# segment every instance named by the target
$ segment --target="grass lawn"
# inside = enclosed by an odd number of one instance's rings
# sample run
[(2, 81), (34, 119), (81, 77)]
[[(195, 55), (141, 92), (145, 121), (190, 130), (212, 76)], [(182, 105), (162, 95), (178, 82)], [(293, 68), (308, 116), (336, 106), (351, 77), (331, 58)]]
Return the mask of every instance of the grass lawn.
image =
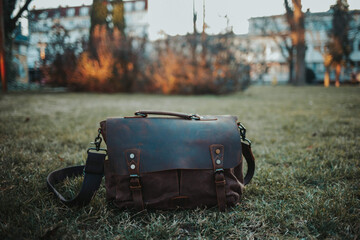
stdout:
[[(278, 238), (359, 239), (360, 235), (360, 87), (323, 88), (319, 87), (270, 87), (252, 87), (245, 92), (222, 96), (173, 96), (116, 94), (112, 95), (67, 93), (59, 94), (16, 94), (0, 95), (0, 225), (0, 239), (85, 239), (147, 239), (207, 238), (211, 239)], [(105, 190), (103, 185), (89, 206), (82, 208), (66, 208), (47, 189), (45, 181), (48, 173), (57, 168), (84, 163), (87, 145), (96, 135), (99, 121), (111, 116), (132, 116), (135, 111), (141, 109), (167, 110), (203, 114), (236, 114), (248, 129), (248, 136), (253, 142), (253, 149), (257, 162), (255, 177), (246, 189), (241, 204), (225, 213), (218, 212), (217, 208), (189, 210), (136, 212), (119, 210), (112, 203), (105, 202)], [(67, 181), (62, 189), (68, 188), (67, 194), (74, 194), (82, 180)]]

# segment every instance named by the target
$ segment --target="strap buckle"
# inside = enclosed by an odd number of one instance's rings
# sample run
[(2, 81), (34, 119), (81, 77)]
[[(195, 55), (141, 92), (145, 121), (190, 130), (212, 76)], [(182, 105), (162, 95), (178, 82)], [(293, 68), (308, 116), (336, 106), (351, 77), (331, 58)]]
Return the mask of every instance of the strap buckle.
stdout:
[(96, 138), (95, 136), (94, 142), (89, 143), (95, 145), (95, 147), (89, 147), (87, 150), (88, 154), (91, 150), (94, 150), (98, 152), (99, 151), (104, 151), (106, 155), (107, 153), (107, 149), (103, 148), (100, 148), (102, 142), (101, 133), (101, 128), (98, 129), (98, 134)]
[(201, 118), (199, 115), (195, 114), (191, 114), (189, 117), (189, 119), (196, 120), (200, 120)]
[(107, 154), (107, 149), (103, 148), (100, 148), (98, 149), (94, 147), (90, 147), (87, 149), (87, 153), (88, 153), (93, 150), (98, 152), (101, 151), (105, 152), (106, 156)]
[(137, 112), (133, 113), (137, 116), (145, 117), (144, 118), (148, 116), (147, 114), (140, 112)]
[(244, 125), (240, 122), (237, 123), (238, 127), (238, 128), (240, 132), (241, 139), (242, 141), (246, 141), (249, 145), (250, 147), (251, 145), (251, 140), (247, 139), (246, 136), (246, 129)]

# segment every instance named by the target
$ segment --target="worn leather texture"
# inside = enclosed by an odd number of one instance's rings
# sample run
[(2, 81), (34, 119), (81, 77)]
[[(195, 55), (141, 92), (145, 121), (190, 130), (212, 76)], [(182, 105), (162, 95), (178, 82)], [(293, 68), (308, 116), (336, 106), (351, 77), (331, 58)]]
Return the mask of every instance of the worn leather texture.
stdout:
[(218, 205), (222, 211), (224, 207), (233, 206), (240, 200), (244, 187), (244, 182), (242, 166), (242, 150), (240, 136), (236, 123), (237, 118), (233, 116), (204, 116), (199, 120), (179, 118), (153, 117), (110, 118), (100, 123), (102, 134), (107, 145), (108, 153), (108, 159), (105, 163), (105, 182), (108, 201), (112, 199), (119, 208), (133, 208), (140, 209), (144, 208), (155, 209), (195, 208), (205, 206), (209, 207)]
[(211, 144), (222, 144), (226, 150), (224, 157), (224, 168), (232, 168), (238, 165), (241, 160), (241, 146), (240, 135), (237, 129), (236, 121), (237, 117), (225, 116), (220, 116), (215, 120), (208, 121), (194, 120), (187, 120), (179, 118), (111, 118), (106, 120), (106, 141), (108, 149), (108, 154), (111, 166), (118, 175), (129, 175), (126, 164), (124, 152), (130, 149), (139, 150), (141, 155), (140, 166), (140, 173), (155, 172), (174, 169), (213, 169), (209, 147)]

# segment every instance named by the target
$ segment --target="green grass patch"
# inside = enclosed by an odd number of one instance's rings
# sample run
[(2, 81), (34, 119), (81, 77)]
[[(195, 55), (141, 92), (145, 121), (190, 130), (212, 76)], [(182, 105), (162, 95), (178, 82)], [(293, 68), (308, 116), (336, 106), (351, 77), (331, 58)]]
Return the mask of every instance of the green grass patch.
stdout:
[[(304, 239), (359, 239), (360, 232), (360, 88), (285, 87), (278, 87), (251, 87), (247, 92), (223, 96), (174, 96), (127, 94), (82, 94), (72, 93), (50, 94), (9, 94), (0, 96), (0, 159), (1, 163), (0, 186), (0, 239), (157, 239), (184, 239), (191, 238), (204, 239)], [(139, 213), (119, 210), (111, 203), (105, 202), (105, 190), (103, 185), (89, 206), (81, 208), (69, 208), (61, 204), (47, 189), (45, 180), (48, 173), (58, 168), (84, 163), (88, 144), (96, 135), (99, 121), (114, 116), (132, 116), (135, 110), (148, 109), (205, 114), (229, 114), (238, 116), (248, 130), (248, 136), (253, 142), (253, 149), (257, 162), (255, 177), (247, 188), (240, 204), (224, 213), (218, 212), (217, 208), (207, 209), (164, 211), (147, 211)], [(79, 178), (67, 181), (59, 188), (68, 196), (73, 195), (82, 183)]]

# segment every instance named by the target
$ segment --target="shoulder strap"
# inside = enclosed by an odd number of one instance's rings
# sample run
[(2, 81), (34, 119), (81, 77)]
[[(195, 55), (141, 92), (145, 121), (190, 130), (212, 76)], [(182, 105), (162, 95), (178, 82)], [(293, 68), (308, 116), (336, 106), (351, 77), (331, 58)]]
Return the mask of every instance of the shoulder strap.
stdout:
[(251, 145), (249, 144), (242, 143), (242, 153), (247, 163), (248, 167), (248, 169), (246, 175), (244, 179), (244, 184), (247, 185), (251, 180), (254, 174), (255, 170), (255, 159), (252, 152), (251, 147)]
[[(65, 205), (70, 206), (83, 206), (88, 204), (91, 200), (93, 196), (98, 189), (101, 183), (104, 171), (104, 163), (106, 154), (90, 152), (88, 152), (88, 156), (87, 158), (86, 165), (76, 166), (64, 168), (50, 173), (47, 178), (47, 183), (49, 190), (53, 192)], [(66, 199), (55, 189), (54, 185), (61, 182), (68, 177), (74, 177), (82, 175), (84, 173), (84, 178), (82, 186), (80, 191), (77, 196), (70, 200)]]

